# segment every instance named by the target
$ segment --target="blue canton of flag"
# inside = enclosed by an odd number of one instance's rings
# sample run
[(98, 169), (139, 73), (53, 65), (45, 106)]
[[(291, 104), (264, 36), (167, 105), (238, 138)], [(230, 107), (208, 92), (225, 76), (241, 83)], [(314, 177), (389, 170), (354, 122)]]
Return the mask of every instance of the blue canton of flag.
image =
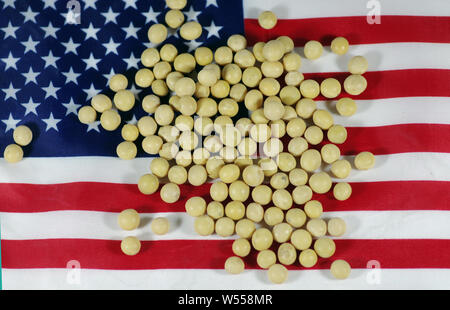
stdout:
[[(140, 56), (145, 49), (152, 46), (147, 37), (148, 28), (155, 23), (164, 23), (164, 16), (168, 10), (164, 0), (126, 0), (122, 1), (100, 0), (96, 1), (52, 0), (3, 0), (0, 10), (0, 152), (13, 141), (12, 132), (19, 125), (27, 125), (33, 130), (34, 141), (24, 149), (25, 156), (77, 156), (114, 155), (117, 144), (121, 141), (120, 130), (109, 132), (103, 129), (98, 121), (88, 125), (78, 122), (77, 110), (88, 103), (95, 94), (102, 93), (113, 96), (108, 87), (108, 78), (117, 73), (125, 74), (130, 81), (129, 88), (139, 100), (152, 91), (134, 86), (134, 73), (141, 67)], [(216, 47), (225, 43), (229, 35), (244, 32), (242, 0), (191, 0), (183, 11), (186, 21), (196, 20), (204, 27), (201, 37), (194, 41), (186, 41), (180, 38), (177, 31), (171, 31), (165, 43), (173, 43), (180, 52), (190, 52), (200, 46)], [(135, 123), (144, 113), (139, 103), (131, 112), (121, 113), (123, 122)], [(73, 3), (79, 4), (79, 14), (69, 9)]]

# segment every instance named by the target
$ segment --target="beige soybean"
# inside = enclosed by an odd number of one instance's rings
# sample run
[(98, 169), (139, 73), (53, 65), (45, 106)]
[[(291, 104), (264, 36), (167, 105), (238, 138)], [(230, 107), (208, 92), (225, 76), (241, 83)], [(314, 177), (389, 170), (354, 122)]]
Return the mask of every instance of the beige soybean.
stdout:
[(331, 164), (340, 158), (341, 155), (340, 150), (336, 145), (332, 144), (326, 144), (321, 148), (321, 152), (322, 160), (328, 164)]
[(258, 42), (253, 46), (252, 51), (257, 61), (261, 62), (261, 63), (265, 61), (266, 60), (263, 55), (263, 48), (265, 44), (265, 42)]
[(149, 28), (148, 33), (148, 38), (151, 43), (156, 44), (162, 43), (167, 37), (168, 31), (165, 25), (161, 24), (154, 24)]
[(301, 154), (300, 160), (300, 164), (301, 168), (308, 172), (311, 172), (316, 170), (320, 167), (321, 163), (321, 157), (320, 152), (314, 149), (309, 149), (305, 151)]
[(337, 37), (333, 39), (331, 43), (331, 48), (332, 52), (338, 55), (343, 55), (347, 53), (349, 47), (349, 43), (347, 39), (343, 37)]
[(344, 159), (340, 159), (342, 160), (338, 160), (332, 163), (331, 167), (331, 171), (335, 177), (342, 179), (347, 178), (349, 175), (351, 171), (351, 166), (350, 162)]
[(297, 118), (297, 114), (294, 107), (290, 106), (285, 106), (285, 112), (282, 118), (283, 120), (288, 121), (292, 120)]
[(163, 217), (158, 217), (154, 219), (153, 219), (151, 223), (151, 229), (154, 234), (159, 235), (164, 235), (168, 233), (170, 228), (170, 225), (168, 219)]
[(284, 114), (285, 110), (284, 106), (281, 102), (273, 101), (266, 101), (264, 104), (263, 110), (264, 112), (264, 116), (269, 120), (277, 120), (281, 119)]
[[(116, 92), (120, 90), (123, 90), (127, 88), (128, 82), (127, 78), (122, 74), (116, 74), (112, 76), (109, 81), (109, 86), (112, 91)], [(158, 54), (158, 59), (159, 57), (159, 52)], [(145, 66), (144, 62), (143, 63)]]
[(184, 8), (185, 8), (186, 4), (187, 4), (187, 0), (165, 0), (167, 6), (171, 9), (175, 9), (180, 10)]
[(289, 184), (289, 179), (287, 174), (282, 172), (278, 172), (271, 177), (270, 181), (270, 185), (275, 189), (282, 189), (286, 188)]
[(232, 200), (239, 201), (246, 201), (249, 196), (250, 193), (250, 189), (248, 185), (242, 181), (241, 180), (237, 180), (237, 181), (232, 182), (229, 187), (229, 195)]
[(269, 207), (269, 208), (265, 210), (264, 216), (264, 220), (267, 225), (273, 226), (278, 224), (282, 222), (284, 218), (284, 215), (283, 210), (277, 207)]
[(310, 200), (311, 200), (313, 194), (311, 189), (309, 186), (305, 185), (296, 186), (292, 193), (293, 201), (297, 204), (299, 205), (304, 204)]
[(306, 249), (302, 251), (301, 252), (299, 256), (299, 261), (302, 266), (306, 268), (310, 268), (314, 266), (317, 263), (318, 259), (317, 255), (315, 251), (311, 249)]
[(202, 66), (205, 66), (209, 64), (213, 61), (213, 54), (211, 50), (207, 47), (200, 47), (196, 49), (194, 53), (195, 58), (198, 64)]
[(269, 11), (264, 11), (258, 15), (258, 22), (261, 27), (265, 29), (270, 29), (274, 28), (277, 23), (277, 18), (275, 14), (273, 12)]
[(240, 154), (246, 156), (250, 156), (254, 154), (257, 150), (257, 143), (253, 140), (249, 138), (245, 138), (239, 143), (238, 148), (238, 150)]
[(173, 203), (177, 201), (180, 197), (180, 189), (178, 185), (173, 183), (168, 183), (164, 185), (163, 185), (160, 191), (160, 195), (162, 200), (167, 203)]
[(265, 77), (276, 78), (280, 77), (283, 74), (284, 68), (282, 63), (278, 61), (266, 61), (261, 64), (261, 71)]
[(292, 154), (285, 152), (283, 152), (279, 154), (277, 158), (277, 164), (279, 169), (284, 172), (288, 172), (292, 170), (296, 167), (297, 163), (297, 162), (295, 158)]
[(329, 220), (327, 224), (328, 229), (328, 233), (332, 236), (337, 237), (342, 236), (346, 231), (346, 225), (345, 221), (341, 218), (336, 217)]
[(297, 87), (288, 85), (288, 86), (283, 87), (280, 92), (279, 95), (283, 104), (291, 106), (292, 105), (296, 104), (299, 100), (301, 96), (299, 89)]
[(18, 144), (18, 145), (25, 146), (29, 144), (31, 142), (32, 138), (32, 132), (28, 127), (24, 125), (20, 125), (15, 128), (13, 132), (13, 136), (14, 142)]
[(142, 107), (146, 113), (154, 113), (156, 109), (160, 104), (160, 98), (157, 96), (152, 94), (150, 95), (145, 96), (142, 102)]
[(150, 116), (145, 116), (140, 118), (137, 124), (137, 126), (141, 135), (145, 137), (147, 136), (154, 135), (157, 129), (157, 125), (154, 119)]
[(301, 59), (300, 55), (294, 52), (293, 52), (286, 54), (283, 58), (283, 65), (285, 70), (288, 71), (297, 71), (301, 66)]
[(272, 230), (273, 236), (275, 241), (282, 243), (286, 242), (290, 239), (292, 232), (292, 226), (286, 223), (281, 223), (276, 225), (275, 225)]
[(209, 151), (204, 148), (196, 148), (193, 152), (193, 154), (192, 155), (194, 164), (198, 165), (202, 165), (204, 166), (211, 155)]
[(313, 40), (311, 40), (306, 43), (304, 47), (304, 54), (307, 59), (314, 60), (318, 58), (322, 55), (323, 51), (323, 47), (321, 43), (317, 41)]
[[(176, 47), (172, 44), (168, 43), (169, 44), (164, 44), (160, 50), (160, 56), (163, 61), (169, 62), (173, 62), (178, 54), (178, 51)], [(166, 78), (166, 83), (167, 81), (167, 76)]]
[(224, 98), (228, 96), (230, 91), (230, 84), (226, 81), (222, 80), (218, 80), (215, 84), (211, 86), (211, 95), (215, 97), (220, 99)]
[(191, 116), (185, 115), (180, 115), (176, 117), (175, 122), (175, 128), (179, 130), (177, 131), (191, 131), (194, 127), (194, 120)]
[(324, 97), (329, 98), (336, 98), (341, 92), (341, 85), (339, 81), (333, 78), (327, 78), (321, 82), (320, 87), (321, 93)]
[(282, 243), (279, 247), (277, 253), (278, 258), (279, 262), (283, 264), (284, 265), (290, 265), (294, 263), (296, 261), (297, 257), (297, 253), (295, 247), (290, 243)]
[(206, 201), (201, 197), (191, 197), (186, 201), (185, 205), (185, 209), (188, 215), (195, 217), (201, 216), (205, 214), (206, 206)]
[(304, 211), (298, 208), (292, 208), (287, 211), (287, 212), (285, 216), (286, 218), (286, 222), (295, 228), (299, 228), (303, 226), (306, 221), (306, 216)]
[(272, 200), (275, 206), (278, 207), (283, 210), (287, 210), (292, 207), (293, 201), (293, 199), (291, 195), (287, 190), (283, 189), (279, 189), (274, 191), (272, 196)]
[(253, 54), (249, 50), (245, 49), (242, 50), (239, 51), (238, 50), (234, 56), (234, 62), (241, 68), (247, 68), (251, 67), (255, 65), (256, 60)]
[(280, 85), (278, 81), (276, 79), (272, 78), (264, 78), (260, 81), (259, 85), (259, 89), (261, 92), (263, 94), (267, 96), (274, 96), (278, 94), (280, 90)]
[(222, 167), (219, 171), (219, 176), (221, 180), (225, 183), (231, 183), (235, 181), (239, 178), (240, 174), (240, 170), (238, 166), (234, 164), (227, 164)]
[(168, 125), (173, 121), (174, 117), (174, 113), (173, 109), (170, 105), (164, 104), (159, 106), (158, 106), (154, 114), (154, 119), (158, 125), (162, 126), (167, 125)]
[(169, 168), (169, 163), (166, 159), (162, 158), (153, 158), (150, 164), (150, 169), (153, 174), (159, 178), (163, 178), (163, 177), (167, 176), (167, 175)]
[(364, 92), (367, 87), (367, 80), (361, 75), (357, 74), (353, 74), (349, 76), (344, 80), (344, 88), (347, 93), (351, 95), (359, 95), (363, 92)]
[(256, 229), (255, 226), (254, 222), (248, 219), (242, 218), (244, 219), (240, 219), (236, 224), (236, 234), (242, 238), (247, 238), (245, 239), (251, 238), (251, 237), (255, 230)]
[(222, 203), (217, 201), (211, 201), (207, 206), (207, 215), (214, 219), (218, 219), (224, 216), (224, 207)]
[(297, 118), (289, 121), (286, 127), (286, 131), (289, 136), (293, 138), (302, 136), (305, 131), (306, 127), (306, 125), (303, 119), (299, 118)]
[(336, 105), (336, 108), (338, 112), (341, 116), (350, 116), (356, 113), (357, 107), (357, 106), (354, 100), (350, 98), (343, 98), (339, 99)]
[(374, 155), (370, 152), (365, 151), (367, 152), (362, 152), (356, 155), (354, 159), (354, 164), (357, 170), (367, 170), (373, 168), (375, 164), (375, 159)]
[(304, 185), (306, 184), (308, 179), (308, 175), (306, 171), (300, 168), (295, 168), (289, 172), (289, 177), (288, 175), (289, 181), (290, 183), (295, 186), (299, 186)]
[(272, 40), (267, 42), (264, 46), (262, 50), (263, 56), (267, 61), (277, 61), (281, 60), (284, 54), (284, 47), (283, 43), (278, 40)]
[(327, 130), (333, 125), (334, 121), (332, 116), (331, 113), (326, 110), (318, 109), (313, 114), (313, 120), (314, 124), (324, 130)]
[(239, 110), (239, 106), (236, 101), (230, 98), (225, 98), (221, 100), (218, 105), (218, 110), (221, 115), (232, 117), (236, 115), (237, 114)]
[(292, 72), (288, 72), (285, 76), (285, 81), (286, 85), (291, 86), (298, 87), (300, 84), (304, 79), (304, 77), (302, 73), (297, 71), (290, 71)]
[(263, 171), (260, 166), (255, 165), (251, 165), (246, 167), (243, 171), (242, 176), (245, 183), (252, 187), (255, 187), (261, 184), (264, 180), (264, 175)]
[(138, 126), (130, 124), (126, 124), (122, 127), (121, 134), (125, 141), (134, 141), (138, 138), (139, 134)]
[(308, 142), (302, 137), (298, 137), (291, 139), (288, 144), (288, 150), (293, 156), (297, 157), (299, 156), (308, 149)]
[(190, 151), (181, 150), (176, 154), (175, 159), (176, 164), (181, 166), (185, 167), (189, 166), (192, 162), (192, 155)]
[(178, 138), (180, 134), (180, 130), (177, 127), (169, 125), (165, 125), (167, 126), (163, 126), (159, 127), (158, 134), (158, 136), (162, 138), (167, 142), (175, 142)]
[(164, 61), (159, 61), (161, 62), (156, 63), (153, 69), (153, 73), (155, 78), (160, 80), (165, 79), (166, 79), (167, 75), (171, 72), (172, 69), (170, 64), (168, 62)]
[(185, 19), (184, 15), (180, 10), (176, 10), (172, 9), (168, 11), (165, 16), (165, 21), (168, 26), (173, 29), (179, 28), (183, 23)]
[(314, 219), (318, 218), (322, 215), (323, 211), (322, 203), (316, 200), (311, 200), (307, 202), (304, 207), (304, 210), (306, 214), (309, 218)]
[(314, 100), (313, 100), (309, 98), (302, 98), (304, 99), (300, 99), (296, 105), (296, 111), (299, 116), (305, 119), (310, 118), (316, 110), (317, 106)]
[(263, 158), (259, 160), (258, 164), (263, 170), (265, 176), (268, 177), (269, 177), (275, 174), (278, 170), (278, 164), (274, 159), (270, 158)]
[(154, 75), (151, 70), (147, 69), (148, 68), (144, 68), (139, 70), (138, 70), (135, 75), (135, 83), (140, 87), (146, 88), (150, 86), (152, 83), (154, 79)]
[(349, 264), (344, 260), (336, 260), (331, 264), (330, 269), (330, 271), (333, 276), (337, 279), (347, 279), (351, 272), (351, 268)]
[(258, 223), (262, 221), (264, 216), (264, 211), (263, 207), (259, 204), (255, 202), (253, 202), (249, 204), (246, 209), (246, 217), (252, 221), (256, 223)]
[(169, 169), (168, 174), (168, 178), (170, 182), (180, 185), (180, 184), (184, 184), (187, 180), (187, 172), (185, 168), (177, 165), (178, 166), (173, 166)]
[(267, 119), (264, 115), (264, 110), (261, 108), (257, 110), (252, 112), (251, 113), (250, 118), (253, 123), (256, 124), (265, 124), (269, 123), (269, 119)]
[(135, 97), (133, 93), (131, 91), (127, 90), (119, 90), (114, 96), (114, 103), (117, 109), (121, 111), (127, 111), (131, 110), (134, 106), (135, 102)]
[(161, 149), (164, 142), (162, 138), (158, 136), (152, 135), (145, 137), (142, 141), (142, 148), (147, 154), (151, 154), (153, 155), (158, 154)]
[(101, 113), (107, 110), (112, 108), (112, 103), (111, 99), (107, 96), (103, 94), (99, 94), (94, 96), (93, 97), (91, 100), (91, 104), (94, 109), (98, 112)]
[(269, 186), (265, 185), (257, 185), (252, 191), (252, 197), (253, 201), (258, 203), (262, 205), (266, 205), (271, 202), (272, 196), (272, 190)]
[(234, 34), (229, 37), (227, 41), (227, 45), (235, 52), (245, 49), (247, 45), (247, 41), (246, 38), (242, 35), (238, 34)]
[(169, 91), (167, 85), (164, 80), (154, 80), (151, 85), (152, 92), (156, 95), (162, 97), (168, 95)]
[(131, 256), (138, 254), (141, 248), (141, 244), (139, 240), (136, 237), (132, 236), (128, 236), (121, 241), (121, 249), (124, 254)]
[(254, 111), (262, 107), (263, 101), (263, 96), (261, 92), (259, 90), (253, 89), (248, 92), (245, 97), (244, 102), (246, 108), (251, 111)]
[(277, 138), (271, 138), (265, 142), (263, 146), (263, 148), (264, 154), (268, 156), (269, 157), (275, 157), (283, 151), (283, 144), (281, 140)]
[(182, 73), (189, 73), (193, 71), (195, 69), (196, 63), (194, 56), (188, 53), (182, 53), (177, 56), (174, 60), (174, 69)]
[(204, 166), (200, 165), (194, 165), (189, 168), (188, 173), (188, 179), (189, 183), (195, 186), (199, 186), (205, 183), (207, 179), (207, 172)]
[(312, 242), (312, 237), (310, 233), (307, 230), (303, 229), (296, 229), (291, 235), (291, 242), (297, 250), (305, 250), (309, 248), (311, 246)]
[(194, 122), (194, 128), (195, 132), (196, 132), (203, 136), (207, 136), (211, 134), (214, 128), (213, 123), (213, 121), (208, 117), (198, 117)]
[(126, 230), (132, 230), (137, 229), (140, 223), (140, 219), (139, 215), (137, 211), (133, 209), (126, 209), (119, 213), (118, 218), (118, 224), (121, 229)]
[(117, 146), (116, 151), (117, 154), (119, 158), (126, 160), (130, 160), (136, 157), (137, 153), (137, 149), (136, 145), (132, 142), (128, 141), (123, 141)]
[(343, 182), (335, 185), (333, 189), (333, 194), (336, 199), (340, 201), (343, 201), (347, 199), (351, 196), (352, 192), (352, 189), (350, 184), (345, 182)]
[(310, 232), (313, 237), (321, 237), (325, 235), (327, 231), (327, 224), (324, 220), (316, 218), (315, 219), (311, 219), (307, 222), (306, 227), (309, 233)]
[(341, 144), (345, 142), (347, 138), (347, 130), (341, 125), (333, 125), (328, 129), (327, 136), (329, 141), (333, 143), (340, 144)]
[(217, 64), (220, 65), (225, 66), (223, 65), (230, 64), (233, 60), (233, 52), (230, 48), (226, 46), (222, 46), (217, 49), (214, 54), (214, 59)]
[(318, 82), (314, 80), (310, 79), (306, 79), (308, 80), (303, 80), (300, 84), (300, 89), (299, 87), (302, 96), (306, 98), (314, 99), (315, 98), (320, 94), (320, 86)]
[(314, 126), (309, 126), (305, 131), (304, 136), (308, 143), (312, 145), (316, 145), (322, 142), (324, 137), (322, 129), (320, 127), (313, 125)]
[(348, 69), (351, 74), (359, 74), (359, 75), (363, 74), (367, 71), (368, 67), (368, 63), (366, 58), (362, 56), (355, 56), (351, 58), (348, 64)]
[(221, 182), (216, 182), (214, 183), (213, 183), (210, 189), (210, 195), (213, 200), (221, 202), (225, 200), (228, 196), (228, 187), (225, 183)]
[(294, 48), (294, 41), (288, 36), (281, 36), (276, 39), (276, 40), (280, 41), (283, 44), (285, 52), (286, 53), (292, 52)]
[(242, 238), (235, 240), (232, 245), (232, 250), (234, 254), (241, 257), (247, 257), (251, 250), (251, 246), (250, 242), (246, 239)]
[(327, 192), (331, 189), (332, 184), (331, 177), (325, 172), (317, 172), (319, 173), (314, 173), (309, 179), (309, 185), (314, 192), (319, 194), (323, 194)]
[(276, 263), (277, 258), (275, 252), (266, 249), (259, 252), (257, 256), (257, 263), (260, 268), (267, 269), (269, 268)]
[(158, 189), (159, 185), (159, 181), (158, 177), (153, 174), (146, 174), (142, 176), (141, 176), (138, 181), (138, 188), (140, 192), (146, 195), (149, 195), (155, 193)]
[(168, 160), (170, 160), (174, 159), (179, 151), (179, 146), (175, 143), (171, 142), (167, 142), (162, 145), (160, 150), (158, 154), (159, 154), (159, 156)]
[(317, 239), (314, 244), (314, 249), (318, 256), (324, 258), (328, 258), (335, 254), (336, 246), (333, 240), (327, 237), (322, 237), (318, 239)]
[(256, 229), (252, 236), (251, 240), (253, 247), (254, 248), (259, 251), (267, 250), (272, 245), (273, 241), (273, 236), (271, 232), (266, 228), (259, 228), (257, 229)]
[[(156, 63), (160, 61), (160, 55), (159, 51), (155, 48), (147, 48), (141, 55), (141, 61), (144, 66), (149, 68), (153, 67)], [(126, 86), (122, 88), (119, 89), (124, 89), (127, 87)], [(111, 88), (112, 90), (117, 91), (115, 90)], [(110, 80), (110, 84), (111, 86), (111, 82)]]
[(215, 224), (213, 219), (207, 215), (204, 215), (197, 217), (194, 222), (194, 228), (197, 233), (202, 236), (206, 236), (210, 235), (214, 232)]
[(242, 74), (242, 81), (245, 86), (250, 87), (256, 87), (260, 82), (262, 78), (262, 73), (260, 69), (256, 67), (246, 67)]
[(228, 203), (227, 203), (225, 207), (225, 215), (233, 220), (238, 220), (242, 219), (245, 215), (245, 207), (243, 203), (239, 201), (232, 201)]
[(211, 98), (200, 98), (197, 102), (197, 114), (202, 117), (211, 117), (216, 115), (218, 110), (217, 109), (217, 104), (215, 100)]
[(268, 270), (268, 277), (271, 282), (276, 284), (280, 284), (286, 281), (286, 280), (288, 276), (288, 272), (287, 268), (280, 264), (275, 264), (271, 266), (270, 266)]
[(240, 83), (239, 83), (237, 84), (236, 84), (231, 87), (229, 96), (233, 99), (238, 102), (243, 102), (247, 93), (247, 88), (244, 84)]
[(228, 237), (234, 234), (235, 228), (235, 224), (233, 220), (227, 217), (221, 217), (216, 221), (215, 226), (215, 231), (217, 235), (224, 237)]

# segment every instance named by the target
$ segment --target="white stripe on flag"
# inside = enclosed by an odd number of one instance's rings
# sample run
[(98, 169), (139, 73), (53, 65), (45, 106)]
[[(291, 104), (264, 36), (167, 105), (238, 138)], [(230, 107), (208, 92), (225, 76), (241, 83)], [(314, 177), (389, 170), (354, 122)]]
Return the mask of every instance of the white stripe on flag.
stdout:
[(279, 286), (269, 283), (266, 270), (246, 270), (238, 275), (232, 275), (223, 270), (175, 269), (147, 270), (103, 270), (81, 269), (78, 278), (73, 269), (3, 269), (3, 288), (8, 290), (19, 289), (96, 289), (100, 288), (105, 289), (190, 289), (217, 289), (221, 290), (246, 289), (264, 289), (268, 290), (289, 289), (302, 290), (347, 289), (366, 290), (389, 289), (393, 290), (402, 289), (450, 289), (450, 269), (353, 269), (349, 278), (344, 281), (333, 279), (329, 270), (289, 270), (287, 281)]
[(347, 54), (343, 55), (337, 55), (333, 53), (326, 47), (319, 61), (304, 58), (303, 48), (296, 48), (296, 50), (302, 57), (302, 63), (300, 71), (304, 73), (331, 72), (348, 72), (348, 63), (351, 57), (359, 55), (365, 57), (368, 61), (368, 71), (398, 70), (409, 69), (450, 69), (450, 44), (432, 43), (424, 43), (409, 42), (405, 43), (393, 43), (371, 44), (351, 45)]
[[(0, 162), (0, 183), (23, 183), (46, 184), (81, 182), (99, 182), (136, 184), (141, 175), (149, 172), (149, 165), (152, 158), (141, 158), (128, 161), (113, 157), (58, 157), (56, 158), (26, 158), (17, 164), (6, 164), (2, 158)], [(353, 170), (351, 174), (345, 181), (354, 182), (393, 181), (410, 180), (450, 181), (450, 175), (446, 168), (450, 167), (450, 154), (446, 153), (417, 152), (413, 153), (404, 153), (376, 156), (376, 164), (373, 169), (366, 171)], [(347, 156), (348, 161), (353, 162), (353, 156)]]
[[(30, 213), (0, 213), (3, 224), (1, 230), (2, 239), (9, 240), (52, 239), (77, 238), (115, 240), (120, 240), (129, 235), (137, 236), (141, 240), (212, 240), (235, 239), (239, 237), (235, 235), (226, 238), (215, 235), (204, 237), (198, 235), (194, 230), (193, 225), (194, 219), (190, 216), (183, 212), (169, 213), (141, 213), (141, 227), (132, 231), (122, 231), (117, 224), (117, 213), (86, 211), (52, 211), (54, 212)], [(450, 239), (450, 211), (341, 211), (339, 212), (325, 212), (322, 218), (326, 220), (335, 217), (342, 217), (347, 223), (347, 233), (338, 239)], [(162, 237), (152, 233), (150, 227), (151, 220), (159, 216), (167, 217), (170, 223), (170, 232)]]
[[(267, 10), (273, 11), (279, 19), (315, 18), (326, 17), (357, 16), (366, 16), (374, 6), (366, 7), (369, 5), (368, 1), (354, 0), (323, 0), (319, 1), (301, 0), (278, 0), (275, 2), (271, 1), (251, 0), (244, 0), (244, 18), (257, 18), (262, 11)], [(422, 0), (377, 0), (382, 15), (394, 15), (441, 16), (450, 16), (450, 11), (444, 9), (448, 7), (448, 0), (438, 0), (428, 1), (425, 5)]]

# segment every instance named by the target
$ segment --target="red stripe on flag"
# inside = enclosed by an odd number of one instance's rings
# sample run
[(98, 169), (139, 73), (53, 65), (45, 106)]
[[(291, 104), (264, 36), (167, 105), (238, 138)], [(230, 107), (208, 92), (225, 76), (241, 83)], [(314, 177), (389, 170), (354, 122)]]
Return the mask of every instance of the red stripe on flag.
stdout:
[[(357, 96), (351, 96), (345, 93), (344, 89), (338, 98), (345, 97), (352, 97), (356, 99), (377, 99), (401, 97), (422, 97), (433, 96), (450, 97), (450, 87), (446, 81), (450, 81), (450, 70), (442, 69), (409, 69), (405, 70), (398, 70), (376, 71), (366, 72), (364, 75), (368, 84), (367, 89), (361, 94)], [(326, 78), (333, 77), (339, 80), (343, 86), (344, 79), (351, 74), (344, 72), (337, 73), (304, 73), (305, 79), (316, 79), (319, 83)], [(324, 96), (319, 96), (315, 100), (325, 100)]]
[[(66, 264), (73, 259), (79, 261), (82, 269), (103, 269), (126, 270), (149, 269), (223, 269), (225, 260), (232, 255), (231, 246), (233, 240), (190, 240), (146, 241), (142, 242), (141, 252), (135, 256), (125, 256), (120, 249), (120, 241), (85, 239), (46, 239), (44, 240), (3, 240), (1, 244), (3, 268), (66, 268)], [(329, 268), (331, 262), (337, 259), (346, 259), (353, 268), (366, 268), (367, 263), (372, 260), (377, 260), (383, 268), (450, 268), (450, 240), (430, 239), (386, 239), (382, 240), (336, 240), (337, 251), (331, 259), (320, 259), (315, 269)], [(255, 251), (245, 260), (248, 268), (257, 268)], [(301, 269), (297, 261), (290, 269)]]
[[(174, 204), (167, 204), (160, 201), (159, 192), (149, 196), (142, 195), (138, 190), (136, 185), (107, 183), (82, 182), (76, 183), (41, 185), (4, 183), (0, 185), (0, 212), (40, 212), (66, 210), (119, 212), (130, 207), (141, 213), (164, 212), (185, 212), (184, 203), (189, 197), (202, 196), (208, 200), (210, 184), (205, 184), (198, 187), (184, 185), (182, 189), (183, 199)], [(353, 193), (350, 199), (341, 202), (334, 199), (331, 192), (325, 195), (318, 195), (314, 198), (324, 202), (324, 211), (352, 211), (375, 210), (385, 211), (392, 210), (450, 210), (450, 182), (440, 181), (390, 181), (386, 182), (370, 182), (352, 183)], [(420, 193), (420, 195), (412, 195), (412, 193)], [(31, 203), (29, 197), (34, 197)]]
[[(343, 154), (350, 155), (354, 155), (362, 151), (369, 151), (378, 155), (409, 152), (435, 152), (450, 153), (450, 125), (438, 124), (402, 124), (396, 125), (373, 127), (347, 127), (348, 136), (346, 142), (339, 146)], [(359, 102), (360, 105), (364, 103)]]
[(281, 35), (286, 35), (293, 38), (296, 46), (303, 46), (308, 40), (317, 40), (321, 42), (325, 45), (329, 45), (332, 39), (338, 36), (342, 36), (347, 38), (351, 44), (364, 44), (398, 42), (419, 42), (442, 43), (450, 43), (450, 17), (442, 16), (381, 16), (381, 24), (368, 24), (366, 20), (366, 16), (356, 16), (354, 17), (332, 17), (297, 19), (282, 19), (278, 20), (276, 27), (270, 30), (265, 30), (259, 26), (256, 19), (244, 19), (245, 32), (250, 45), (260, 41), (265, 41), (276, 38)]

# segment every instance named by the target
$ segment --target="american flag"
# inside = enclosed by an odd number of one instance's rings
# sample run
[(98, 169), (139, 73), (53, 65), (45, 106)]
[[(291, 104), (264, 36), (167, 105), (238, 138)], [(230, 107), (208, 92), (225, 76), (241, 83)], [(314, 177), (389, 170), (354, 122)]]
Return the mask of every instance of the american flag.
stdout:
[[(347, 181), (353, 186), (353, 196), (342, 203), (327, 195), (315, 197), (323, 203), (326, 219), (337, 215), (347, 221), (347, 234), (336, 239), (337, 250), (332, 259), (346, 259), (354, 269), (346, 281), (333, 280), (328, 272), (331, 260), (322, 260), (311, 270), (305, 270), (297, 264), (291, 265), (288, 282), (278, 286), (269, 283), (264, 271), (257, 268), (254, 255), (245, 260), (248, 270), (237, 276), (227, 274), (223, 269), (226, 258), (230, 256), (232, 239), (215, 236), (201, 237), (194, 232), (193, 219), (184, 213), (184, 203), (189, 197), (208, 195), (210, 185), (181, 187), (182, 198), (176, 204), (165, 204), (156, 193), (149, 197), (139, 193), (136, 183), (140, 175), (148, 172), (150, 159), (141, 153), (133, 161), (123, 161), (115, 157), (115, 149), (120, 140), (120, 132), (105, 132), (97, 122), (86, 126), (77, 120), (77, 110), (98, 93), (111, 94), (107, 86), (108, 78), (116, 73), (125, 73), (131, 80), (140, 65), (140, 55), (150, 44), (147, 37), (148, 26), (163, 21), (167, 8), (164, 0), (100, 0), (73, 1), (2, 0), (0, 11), (0, 152), (12, 141), (12, 130), (23, 123), (31, 128), (35, 137), (30, 146), (24, 148), (25, 160), (13, 165), (0, 161), (1, 282), (4, 289), (284, 289), (450, 289), (450, 2), (446, 0), (368, 0), (315, 1), (307, 0), (189, 0), (184, 12), (186, 19), (200, 21), (204, 30), (201, 37), (191, 42), (183, 41), (176, 32), (171, 32), (167, 41), (184, 51), (191, 51), (200, 46), (216, 47), (225, 43), (230, 34), (244, 33), (251, 44), (285, 35), (292, 37), (300, 55), (307, 40), (318, 40), (326, 46), (323, 57), (315, 61), (302, 60), (301, 70), (307, 78), (335, 77), (341, 81), (347, 76), (347, 63), (351, 56), (362, 55), (368, 59), (369, 71), (365, 74), (369, 87), (364, 93), (356, 97), (358, 112), (350, 118), (338, 117), (332, 102), (319, 100), (317, 106), (332, 110), (336, 122), (347, 127), (348, 139), (339, 149), (349, 158), (361, 151), (372, 151), (376, 156), (376, 167), (368, 171), (353, 171)], [(132, 258), (121, 253), (119, 241), (131, 233), (122, 231), (117, 224), (117, 213), (128, 208), (137, 209), (144, 224), (132, 234), (143, 240), (141, 252)], [(156, 236), (151, 233), (148, 222), (161, 214), (169, 218), (171, 230), (166, 236)], [(264, 30), (257, 25), (257, 17), (262, 10), (273, 10), (280, 19), (273, 30)], [(351, 44), (348, 54), (339, 57), (329, 51), (330, 41), (337, 36), (345, 36)], [(145, 113), (137, 108), (123, 115), (126, 122), (133, 123)], [(147, 91), (130, 85), (137, 98), (141, 100)], [(73, 2), (79, 4), (79, 13), (73, 13)]]

